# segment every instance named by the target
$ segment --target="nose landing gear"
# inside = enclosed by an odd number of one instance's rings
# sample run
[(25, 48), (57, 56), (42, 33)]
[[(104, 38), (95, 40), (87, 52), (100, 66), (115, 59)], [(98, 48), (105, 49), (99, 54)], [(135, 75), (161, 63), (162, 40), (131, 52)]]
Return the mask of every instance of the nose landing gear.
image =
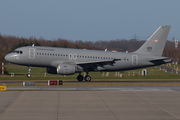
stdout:
[(31, 77), (31, 73), (32, 67), (29, 67), (29, 72), (28, 70), (27, 77), (30, 78)]

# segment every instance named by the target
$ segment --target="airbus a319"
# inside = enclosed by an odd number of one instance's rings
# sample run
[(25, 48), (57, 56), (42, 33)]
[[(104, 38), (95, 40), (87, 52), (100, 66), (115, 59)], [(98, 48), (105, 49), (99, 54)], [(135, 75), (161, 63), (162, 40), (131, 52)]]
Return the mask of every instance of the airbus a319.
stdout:
[[(5, 58), (8, 62), (19, 65), (30, 66), (30, 69), (27, 75), (29, 77), (31, 77), (31, 67), (35, 66), (36, 67), (46, 67), (47, 73), (54, 74), (67, 75), (71, 75), (76, 73), (80, 73), (77, 77), (77, 81), (83, 81), (83, 79), (86, 81), (91, 81), (91, 77), (87, 74), (91, 71), (122, 71), (142, 68), (146, 67), (155, 66), (171, 62), (171, 59), (167, 57), (163, 57), (162, 55), (170, 28), (170, 26), (160, 26), (149, 38), (137, 51), (129, 53), (123, 52), (104, 51), (98, 50), (73, 49), (69, 48), (49, 47), (34, 46), (30, 46), (20, 47), (14, 50), (13, 52), (6, 55)], [(86, 72), (85, 79), (81, 74), (81, 72)]]

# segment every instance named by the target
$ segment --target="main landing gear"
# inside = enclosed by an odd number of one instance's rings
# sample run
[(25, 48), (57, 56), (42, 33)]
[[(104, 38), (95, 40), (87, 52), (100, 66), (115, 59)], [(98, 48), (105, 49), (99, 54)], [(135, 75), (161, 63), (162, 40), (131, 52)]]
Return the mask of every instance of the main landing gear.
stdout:
[(90, 82), (91, 81), (91, 77), (88, 75), (85, 76), (85, 81)]
[(79, 73), (78, 77), (77, 75), (77, 80), (79, 81), (83, 81), (83, 76)]
[(27, 77), (30, 78), (31, 77), (31, 73), (32, 67), (30, 65), (29, 70), (27, 74)]
[[(78, 76), (77, 77), (78, 82), (79, 81), (83, 81), (83, 77), (80, 72)], [(91, 78), (88, 74), (87, 72), (87, 75), (85, 77), (85, 81), (90, 82), (91, 80)]]

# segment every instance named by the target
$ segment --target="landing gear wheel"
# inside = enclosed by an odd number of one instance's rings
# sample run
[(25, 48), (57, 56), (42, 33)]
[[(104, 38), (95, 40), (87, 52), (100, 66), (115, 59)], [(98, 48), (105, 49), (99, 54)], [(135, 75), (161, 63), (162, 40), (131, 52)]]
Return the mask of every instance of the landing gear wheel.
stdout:
[(82, 75), (78, 75), (77, 78), (78, 81), (83, 81), (83, 76)]
[(30, 78), (31, 76), (30, 72), (29, 74), (28, 72), (27, 77)]
[(29, 70), (28, 74), (27, 72), (27, 77), (30, 78), (31, 76), (31, 71), (32, 67), (30, 65)]
[(91, 77), (88, 75), (85, 76), (85, 81), (90, 82), (91, 81)]

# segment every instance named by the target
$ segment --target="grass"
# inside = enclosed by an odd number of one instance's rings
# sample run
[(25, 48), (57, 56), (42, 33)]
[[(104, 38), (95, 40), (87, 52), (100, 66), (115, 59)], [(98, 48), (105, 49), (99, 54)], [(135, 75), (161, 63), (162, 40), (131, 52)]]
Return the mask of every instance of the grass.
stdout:
[[(31, 74), (32, 76), (31, 78), (27, 78), (26, 75), (28, 72), (28, 67), (24, 66), (14, 65), (7, 65), (6, 67), (5, 65), (6, 71), (10, 74), (6, 75), (0, 75), (0, 80), (44, 80), (55, 79), (72, 80), (76, 80), (76, 78), (78, 75), (78, 73), (77, 73), (73, 75), (69, 75), (67, 76), (55, 74), (51, 74), (46, 73), (46, 72), (46, 68), (33, 67), (32, 70)], [(89, 72), (89, 74), (92, 78), (92, 80), (98, 79), (99, 80), (113, 80), (130, 79), (180, 79), (180, 75), (163, 71), (156, 67), (145, 68), (148, 70), (148, 74), (149, 75), (145, 76), (140, 75), (142, 69), (133, 70), (124, 72), (124, 77), (114, 76), (120, 73), (116, 72), (109, 72), (109, 76), (105, 76), (107, 75), (107, 72), (102, 72), (102, 75), (101, 72)], [(11, 73), (14, 73), (14, 77), (11, 77)], [(46, 74), (46, 76), (45, 77), (45, 72)], [(84, 75), (84, 73), (81, 74)]]
[[(67, 86), (170, 86), (168, 85), (176, 86), (180, 86), (180, 82), (174, 83), (165, 82), (161, 83), (162, 82), (158, 83), (157, 82), (147, 83), (141, 82), (135, 83), (131, 82), (132, 81), (165, 81), (176, 80), (180, 81), (180, 74), (175, 74), (166, 72), (156, 67), (145, 68), (148, 70), (148, 74), (149, 75), (145, 76), (140, 75), (142, 69), (133, 70), (124, 72), (124, 77), (114, 76), (120, 73), (114, 72), (109, 72), (109, 76), (105, 76), (107, 75), (107, 72), (102, 72), (104, 73), (98, 72), (91, 72), (88, 74), (92, 77), (92, 81), (130, 81), (126, 83), (122, 82), (114, 83), (97, 83), (85, 82), (77, 83), (79, 82), (71, 83), (65, 83), (62, 85)], [(0, 75), (0, 79), (1, 83), (4, 81), (41, 81), (54, 80), (73, 81), (77, 81), (76, 78), (78, 75), (78, 73), (75, 73), (77, 74), (67, 76), (55, 74), (50, 74), (46, 73), (46, 77), (45, 75), (46, 69), (44, 68), (33, 67), (31, 72), (32, 76), (31, 78), (27, 78), (26, 75), (28, 71), (29, 68), (25, 66), (13, 65), (6, 65), (5, 67), (7, 72), (10, 74), (6, 75)], [(6, 85), (11, 86), (22, 86), (22, 84), (18, 83), (9, 83)], [(36, 86), (45, 86), (48, 84), (44, 83), (37, 83)], [(14, 73), (14, 77), (11, 77), (11, 73)], [(84, 73), (81, 74), (84, 75)]]

